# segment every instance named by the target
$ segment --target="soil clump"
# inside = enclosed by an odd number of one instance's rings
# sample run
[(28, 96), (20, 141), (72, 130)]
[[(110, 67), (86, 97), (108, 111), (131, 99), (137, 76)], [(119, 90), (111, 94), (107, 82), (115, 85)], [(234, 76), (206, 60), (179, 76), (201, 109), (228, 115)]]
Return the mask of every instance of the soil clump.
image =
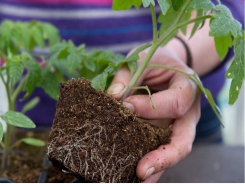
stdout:
[(136, 175), (136, 166), (141, 157), (147, 153), (155, 149), (159, 146), (170, 143), (171, 127), (163, 128), (158, 127), (145, 123), (139, 121), (136, 114), (131, 112), (129, 109), (123, 106), (121, 101), (117, 101), (103, 91), (92, 88), (91, 83), (82, 77), (81, 79), (70, 79), (69, 81), (61, 83), (60, 90), (60, 95), (57, 104), (55, 118), (50, 132), (47, 150), (47, 155), (49, 159), (55, 167), (64, 172), (73, 174), (78, 178), (93, 182), (140, 182)]

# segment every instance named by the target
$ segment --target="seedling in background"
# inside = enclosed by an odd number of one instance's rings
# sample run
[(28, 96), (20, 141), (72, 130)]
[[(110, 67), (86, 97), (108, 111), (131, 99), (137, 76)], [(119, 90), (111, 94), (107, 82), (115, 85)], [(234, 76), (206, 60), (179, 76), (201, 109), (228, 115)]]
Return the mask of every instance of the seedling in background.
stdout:
[[(29, 96), (37, 86), (42, 86), (42, 81), (39, 81), (41, 77), (45, 76), (44, 72), (41, 67), (36, 61), (34, 57), (30, 55), (36, 45), (39, 45), (42, 49), (45, 44), (44, 44), (48, 39), (50, 46), (59, 41), (58, 31), (51, 25), (47, 23), (42, 23), (34, 21), (23, 23), (25, 22), (14, 22), (5, 20), (0, 25), (0, 58), (1, 62), (0, 69), (0, 78), (2, 81), (7, 95), (8, 105), (8, 110), (5, 114), (0, 114), (0, 118), (6, 122), (6, 131), (4, 132), (2, 124), (0, 122), (0, 144), (3, 149), (2, 162), (2, 168), (6, 168), (9, 164), (9, 160), (8, 156), (10, 151), (21, 142), (34, 146), (45, 146), (44, 142), (38, 139), (29, 137), (20, 139), (13, 143), (11, 134), (15, 127), (26, 128), (35, 128), (36, 126), (33, 121), (23, 114), (36, 106), (39, 101), (38, 96), (32, 99), (23, 107), (22, 112), (16, 112), (15, 104), (20, 93), (25, 90), (26, 94), (23, 100)], [(27, 70), (27, 74), (23, 75), (26, 68)], [(22, 49), (25, 51), (21, 53)]]

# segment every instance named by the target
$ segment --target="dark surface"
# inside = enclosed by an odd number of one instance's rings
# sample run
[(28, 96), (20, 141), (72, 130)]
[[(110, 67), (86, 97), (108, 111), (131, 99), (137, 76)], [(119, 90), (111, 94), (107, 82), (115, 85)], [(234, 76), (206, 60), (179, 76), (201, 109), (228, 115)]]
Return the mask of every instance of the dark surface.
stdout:
[(169, 182), (180, 183), (178, 182), (184, 183), (188, 182), (189, 183), (198, 183), (203, 182), (207, 183), (212, 182), (212, 183), (216, 182), (225, 183), (227, 182), (232, 183), (244, 183), (244, 146), (235, 146), (213, 145), (197, 145), (193, 147), (192, 152), (185, 159), (181, 161), (175, 166), (166, 170), (158, 182), (161, 183)]

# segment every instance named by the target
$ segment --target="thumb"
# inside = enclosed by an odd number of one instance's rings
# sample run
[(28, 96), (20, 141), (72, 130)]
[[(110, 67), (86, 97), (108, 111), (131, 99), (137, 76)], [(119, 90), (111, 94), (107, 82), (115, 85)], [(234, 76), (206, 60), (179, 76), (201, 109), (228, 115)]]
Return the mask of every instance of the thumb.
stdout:
[(107, 91), (108, 94), (112, 95), (113, 98), (117, 99), (117, 100), (121, 98), (127, 87), (130, 80), (131, 75), (129, 70), (127, 66), (122, 66), (119, 71), (118, 71), (114, 77), (114, 78), (110, 86)]

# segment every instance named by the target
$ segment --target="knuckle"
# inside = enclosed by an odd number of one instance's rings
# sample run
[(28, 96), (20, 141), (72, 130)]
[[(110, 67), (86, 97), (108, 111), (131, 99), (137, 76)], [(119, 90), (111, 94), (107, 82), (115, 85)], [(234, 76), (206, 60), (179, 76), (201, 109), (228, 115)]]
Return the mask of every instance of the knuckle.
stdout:
[(173, 101), (172, 106), (172, 112), (173, 118), (178, 118), (182, 116), (187, 112), (187, 108), (183, 99), (181, 98), (176, 97)]

